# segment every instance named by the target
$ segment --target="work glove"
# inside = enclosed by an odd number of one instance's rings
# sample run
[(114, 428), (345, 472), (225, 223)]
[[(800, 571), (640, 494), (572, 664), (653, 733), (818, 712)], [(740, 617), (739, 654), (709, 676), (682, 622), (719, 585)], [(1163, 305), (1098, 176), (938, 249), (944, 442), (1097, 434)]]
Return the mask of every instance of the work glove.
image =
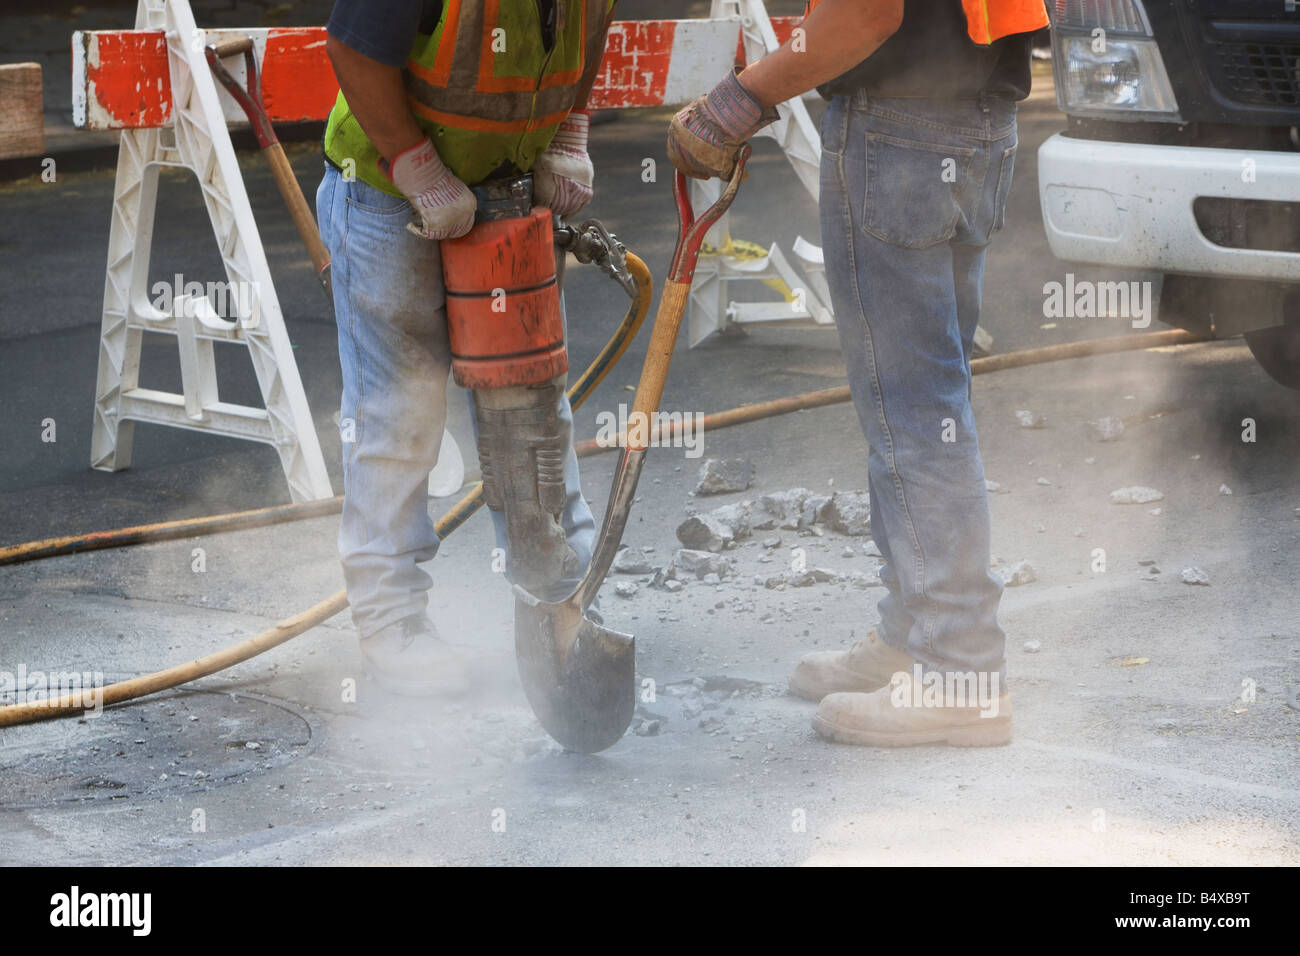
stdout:
[(689, 176), (701, 179), (716, 177), (730, 178), (740, 147), (756, 133), (780, 118), (775, 108), (764, 108), (737, 79), (737, 72), (732, 72), (707, 95), (698, 99), (676, 114), (671, 123), (668, 138), (668, 156), (677, 169)]
[(534, 198), (537, 205), (549, 207), (553, 213), (565, 218), (573, 216), (588, 204), (593, 196), (594, 169), (588, 154), (589, 113), (583, 109), (571, 112), (561, 124), (549, 146), (537, 159), (532, 168), (534, 179)]
[(474, 227), (477, 200), (473, 192), (450, 171), (441, 160), (432, 141), (427, 139), (397, 154), (390, 164), (381, 159), (380, 167), (408, 200), (418, 214), (420, 222), (407, 223), (408, 230), (421, 237), (438, 240), (462, 237)]

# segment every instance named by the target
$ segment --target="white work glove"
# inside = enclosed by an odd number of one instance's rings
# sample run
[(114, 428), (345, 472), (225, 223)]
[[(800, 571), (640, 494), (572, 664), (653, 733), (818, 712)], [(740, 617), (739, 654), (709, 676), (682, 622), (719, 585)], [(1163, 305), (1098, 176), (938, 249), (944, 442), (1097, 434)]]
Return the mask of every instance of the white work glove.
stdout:
[(449, 170), (441, 160), (432, 141), (427, 139), (397, 154), (387, 168), (381, 159), (380, 166), (394, 184), (411, 203), (421, 221), (406, 224), (409, 231), (425, 238), (438, 240), (462, 237), (474, 226), (477, 200), (472, 191)]
[(593, 196), (594, 169), (587, 151), (589, 124), (589, 113), (583, 109), (571, 112), (561, 124), (550, 144), (533, 165), (535, 204), (550, 208), (553, 213), (565, 218), (573, 216), (590, 202)]

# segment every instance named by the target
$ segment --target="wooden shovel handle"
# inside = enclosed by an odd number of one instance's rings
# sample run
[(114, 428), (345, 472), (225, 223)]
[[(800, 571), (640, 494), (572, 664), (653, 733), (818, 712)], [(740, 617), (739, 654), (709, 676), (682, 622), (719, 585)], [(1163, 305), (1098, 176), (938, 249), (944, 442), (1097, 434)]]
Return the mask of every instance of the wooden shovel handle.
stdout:
[[(667, 279), (664, 285), (634, 401), (634, 412), (650, 417), (658, 410), (683, 317), (688, 303), (691, 289), (691, 283)], [(647, 427), (644, 432), (648, 441), (649, 421), (647, 417)]]
[(263, 153), (268, 162), (274, 179), (302, 241), (308, 252), (317, 274), (329, 293), (329, 272), (330, 256), (320, 236), (317, 225), (281, 145), (276, 142), (264, 148)]

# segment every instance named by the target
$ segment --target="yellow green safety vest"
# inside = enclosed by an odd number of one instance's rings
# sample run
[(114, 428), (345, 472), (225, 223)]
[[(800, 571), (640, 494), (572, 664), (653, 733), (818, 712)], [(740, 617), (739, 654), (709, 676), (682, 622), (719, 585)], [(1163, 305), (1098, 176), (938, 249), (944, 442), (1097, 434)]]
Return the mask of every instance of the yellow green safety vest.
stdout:
[[(475, 185), (507, 161), (527, 172), (573, 107), (583, 74), (603, 49), (606, 20), (616, 0), (557, 0), (555, 40), (550, 50), (545, 49), (537, 0), (445, 0), (440, 21), (432, 34), (416, 36), (404, 74), (408, 102), (419, 126), (430, 135), (444, 163), (465, 183)], [(400, 194), (377, 166), (379, 154), (352, 113), (341, 91), (328, 118), (324, 143), (326, 155), (343, 169), (354, 169), (357, 178), (390, 194)]]

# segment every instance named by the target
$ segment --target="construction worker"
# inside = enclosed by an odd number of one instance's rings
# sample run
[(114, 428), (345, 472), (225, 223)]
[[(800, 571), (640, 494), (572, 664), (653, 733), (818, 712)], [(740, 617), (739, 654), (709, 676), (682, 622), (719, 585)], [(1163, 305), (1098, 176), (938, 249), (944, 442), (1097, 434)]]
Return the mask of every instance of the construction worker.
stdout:
[(1031, 34), (1048, 24), (1042, 0), (819, 0), (787, 44), (722, 83), (673, 118), (668, 153), (679, 170), (699, 178), (729, 175), (739, 146), (778, 117), (775, 105), (815, 87), (831, 101), (823, 119), (820, 212), (827, 275), (852, 396), (869, 448), (867, 463), (873, 536), (884, 558), (880, 625), (850, 650), (804, 656), (789, 681), (792, 693), (820, 702), (813, 725), (822, 736), (846, 743), (891, 746), (925, 743), (996, 744), (1010, 740), (1011, 714), (1005, 688), (1005, 636), (996, 619), (1003, 583), (989, 571), (990, 532), (986, 485), (971, 406), (969, 364), (979, 313), (986, 249), (1002, 222), (1016, 151), (1016, 102), (1030, 93)]
[[(592, 197), (593, 171), (587, 152), (588, 114), (583, 110), (602, 55), (614, 0), (457, 0), (335, 0), (326, 45), (341, 90), (324, 132), (326, 170), (316, 198), (320, 228), (330, 252), (343, 382), (342, 411), (345, 494), (338, 546), (365, 667), (386, 690), (422, 694), (455, 687), (466, 673), (464, 657), (440, 638), (426, 611), (431, 578), (418, 564), (434, 558), (439, 542), (428, 513), (427, 479), (437, 460), (446, 417), (446, 384), (450, 365), (439, 241), (463, 236), (474, 226), (478, 200), (471, 187), (533, 173), (534, 203), (565, 217), (577, 213)], [(569, 431), (562, 527), (581, 569), (590, 561), (595, 522), (581, 494), (567, 397), (557, 409)], [(500, 515), (493, 511), (499, 543), (506, 544)], [(576, 587), (582, 572), (560, 586)]]

